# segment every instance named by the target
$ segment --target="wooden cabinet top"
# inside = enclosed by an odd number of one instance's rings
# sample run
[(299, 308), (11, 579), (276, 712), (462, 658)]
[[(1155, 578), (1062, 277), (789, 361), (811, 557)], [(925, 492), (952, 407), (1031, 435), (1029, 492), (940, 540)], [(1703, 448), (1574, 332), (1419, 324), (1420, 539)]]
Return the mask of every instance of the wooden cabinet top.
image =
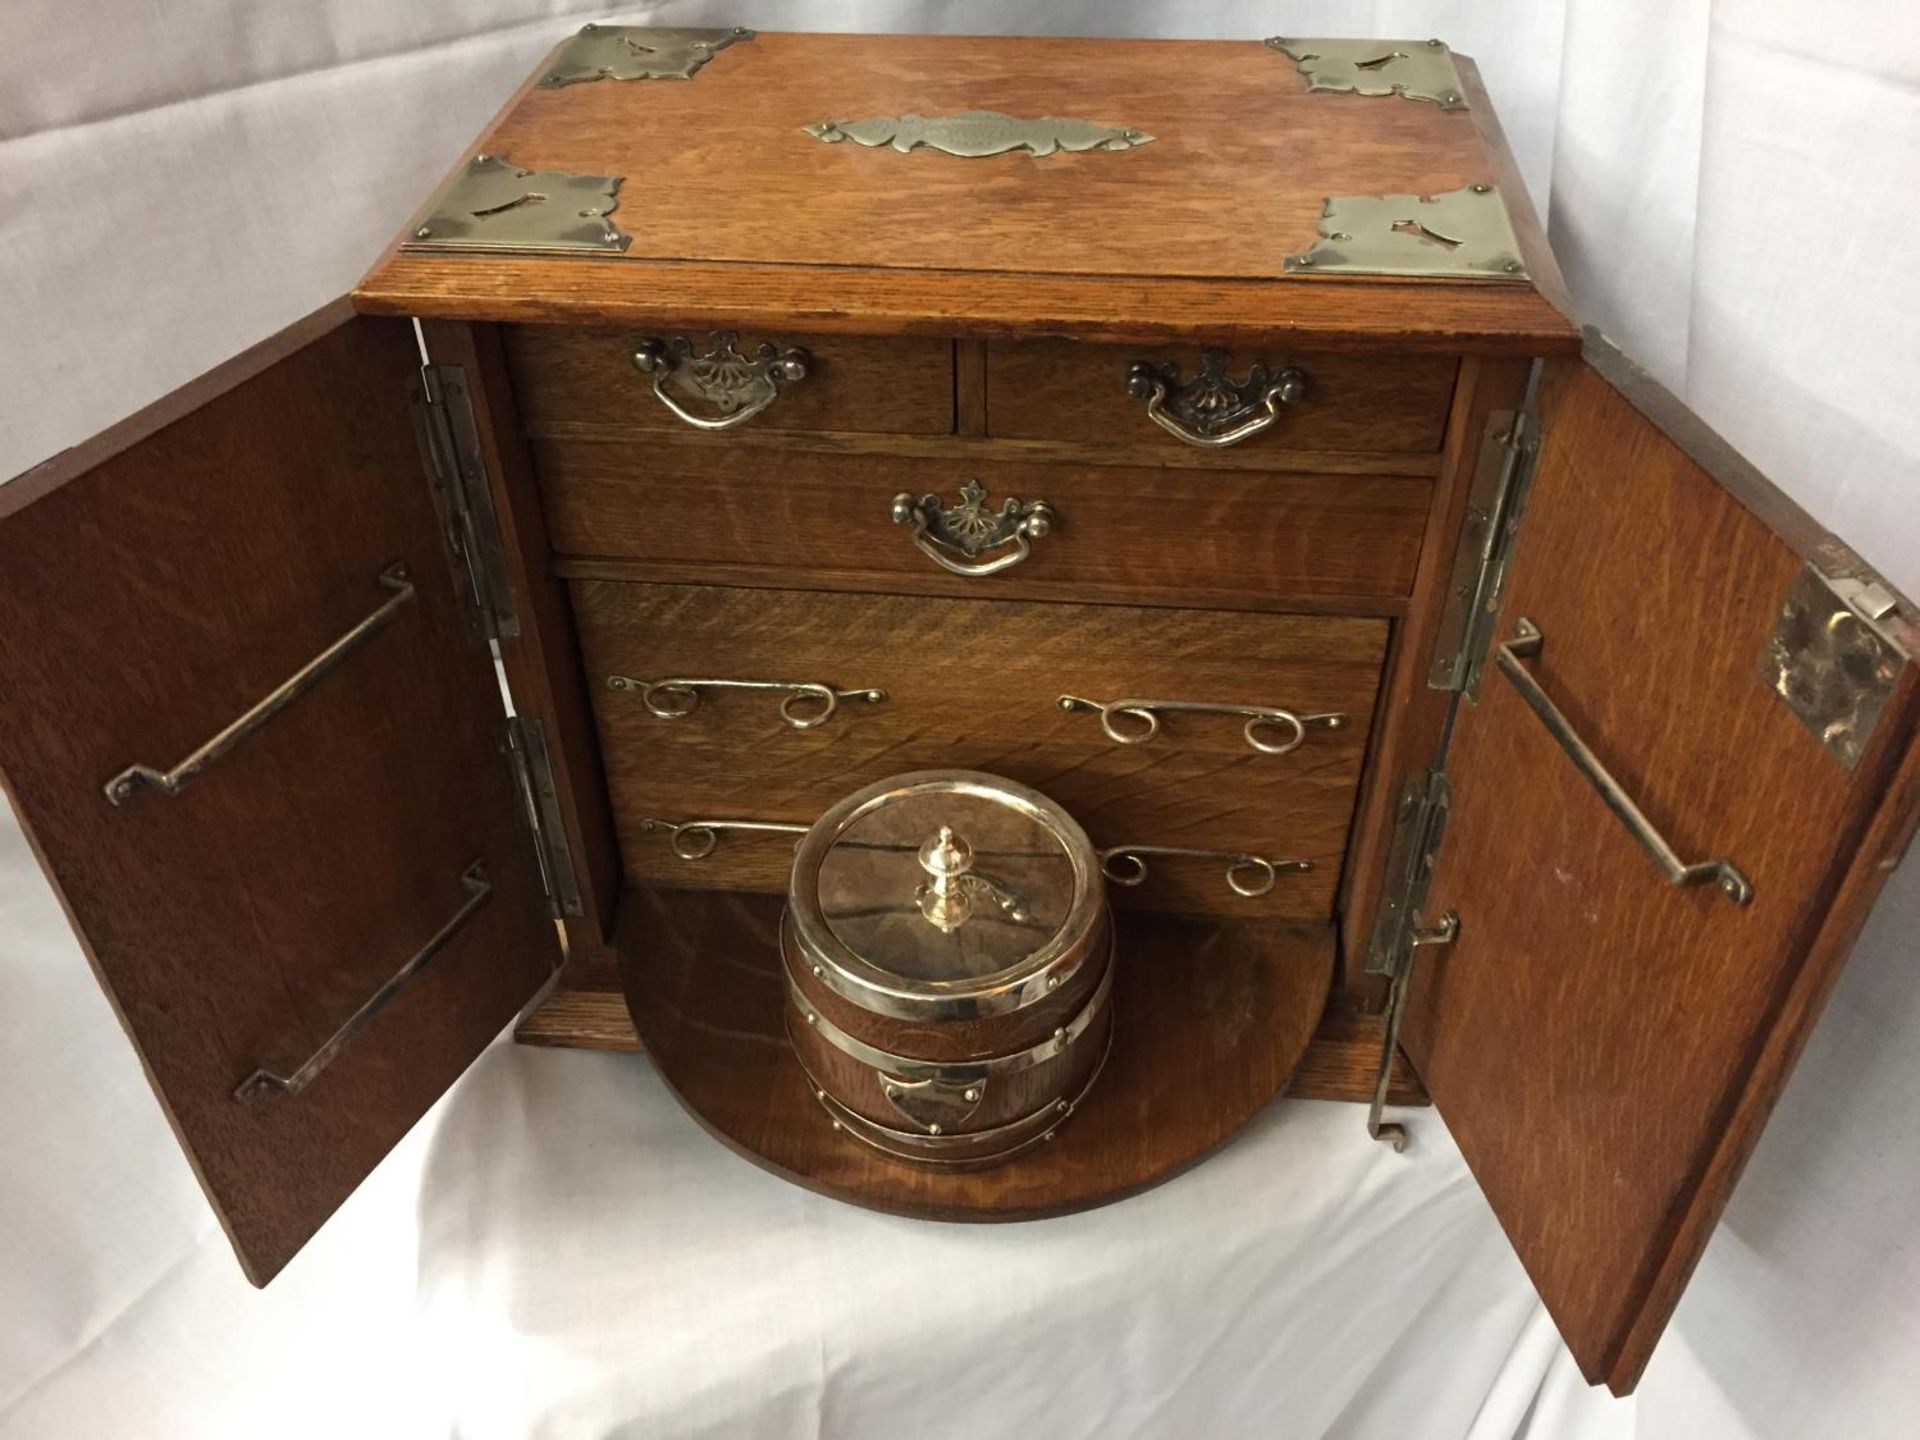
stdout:
[[(1558, 277), (1471, 61), (1426, 42), (1288, 42), (1301, 52), (1365, 43), (1361, 60), (1301, 61), (1277, 42), (729, 33), (590, 27), (551, 53), (362, 284), (355, 299), (363, 311), (453, 318), (777, 323), (820, 330), (1142, 336), (1201, 327), (1214, 336), (1287, 333), (1360, 345), (1546, 353), (1577, 349), (1577, 332), (1556, 306)], [(1406, 213), (1372, 219), (1412, 264), (1459, 268), (1480, 248), (1457, 233), (1462, 210), (1504, 212), (1520, 262), (1477, 277), (1346, 272), (1328, 253), (1343, 222), (1327, 220), (1329, 201), (1404, 196)], [(500, 236), (565, 231), (570, 254), (491, 248)], [(1453, 101), (1412, 98), (1392, 85), (1423, 86)], [(653, 64), (673, 78), (619, 78)], [(1329, 83), (1388, 90), (1377, 95), (1325, 88)]]

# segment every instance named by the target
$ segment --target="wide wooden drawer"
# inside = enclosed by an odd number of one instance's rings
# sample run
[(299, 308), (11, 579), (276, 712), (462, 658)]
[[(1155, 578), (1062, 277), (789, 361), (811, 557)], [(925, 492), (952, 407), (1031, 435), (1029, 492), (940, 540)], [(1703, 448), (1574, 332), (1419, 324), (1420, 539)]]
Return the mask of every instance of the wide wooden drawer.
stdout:
[[(1270, 894), (1249, 900), (1228, 889), (1224, 860), (1147, 856), (1148, 878), (1136, 889), (1114, 888), (1116, 900), (1187, 912), (1330, 919), (1389, 627), (1375, 620), (579, 581), (571, 587), (626, 872), (636, 882), (781, 891), (792, 857), (792, 836), (722, 832), (710, 856), (690, 861), (675, 856), (668, 834), (643, 822), (735, 819), (809, 823), (838, 798), (870, 782), (918, 768), (975, 768), (1030, 784), (1068, 807), (1099, 845), (1162, 845), (1312, 862), (1309, 873), (1280, 873)], [(1256, 733), (1269, 744), (1299, 739), (1288, 753), (1262, 753), (1248, 744), (1243, 716), (1164, 710), (1158, 733), (1142, 743), (1115, 743), (1096, 712), (1062, 709), (1062, 695), (1106, 703), (1126, 699), (1279, 707), (1303, 716), (1341, 715), (1338, 727), (1272, 725)], [(788, 692), (702, 686), (693, 695), (640, 688), (667, 680), (786, 682), (886, 693), (878, 703), (849, 695), (811, 728), (797, 728), (780, 713)], [(813, 720), (826, 708), (818, 692), (790, 702), (798, 719)], [(1142, 724), (1114, 716), (1115, 727), (1132, 735)]]
[[(595, 441), (547, 441), (534, 446), (552, 542), (563, 574), (823, 588), (908, 590), (932, 594), (1396, 613), (1411, 589), (1432, 483), (1423, 477), (1303, 474), (1002, 463), (989, 466), (868, 454), (818, 454), (707, 444), (637, 446)], [(1048, 533), (1031, 541), (1028, 558), (990, 575), (954, 575), (918, 545), (910, 528), (893, 520), (895, 496), (935, 493), (949, 510), (965, 504), (963, 487), (976, 480), (986, 488), (982, 508), (993, 513), (1010, 497), (1048, 502), (1054, 519)], [(1014, 553), (1011, 544), (981, 553), (982, 562)], [(625, 562), (597, 570), (579, 560)]]
[[(655, 395), (656, 378), (673, 401), (698, 419), (726, 420), (742, 413), (743, 406), (725, 409), (727, 402), (760, 394), (735, 364), (703, 382), (725, 398), (699, 393), (693, 363), (714, 350), (715, 339), (705, 333), (566, 326), (504, 326), (504, 341), (523, 425), (536, 434), (555, 426), (580, 425), (674, 431), (696, 429)], [(803, 378), (780, 383), (766, 409), (739, 423), (758, 431), (872, 432), (911, 435), (949, 434), (954, 422), (953, 344), (940, 339), (740, 334), (735, 353), (751, 365), (761, 344), (805, 350)], [(659, 342), (669, 362), (646, 374), (633, 358), (649, 341)], [(692, 356), (675, 359), (672, 342), (685, 338)]]
[[(1229, 352), (1222, 378), (1238, 385), (1247, 381), (1252, 363), (1264, 363), (1272, 377), (1291, 367), (1301, 373), (1301, 394), (1267, 428), (1230, 446), (1235, 462), (1253, 466), (1292, 462), (1292, 452), (1434, 453), (1441, 447), (1458, 367), (1456, 358), (1441, 356), (1294, 355), (1282, 346)], [(1203, 375), (1203, 351), (1198, 347), (1088, 345), (1068, 340), (992, 343), (987, 350), (987, 430), (993, 436), (1143, 448), (1173, 464), (1208, 452), (1176, 437), (1150, 416), (1146, 398), (1129, 392), (1128, 379), (1136, 363), (1177, 366), (1179, 381), (1190, 384)], [(1239, 399), (1211, 386), (1218, 413), (1233, 413)], [(1180, 410), (1178, 388), (1171, 386), (1161, 408), (1177, 423)]]

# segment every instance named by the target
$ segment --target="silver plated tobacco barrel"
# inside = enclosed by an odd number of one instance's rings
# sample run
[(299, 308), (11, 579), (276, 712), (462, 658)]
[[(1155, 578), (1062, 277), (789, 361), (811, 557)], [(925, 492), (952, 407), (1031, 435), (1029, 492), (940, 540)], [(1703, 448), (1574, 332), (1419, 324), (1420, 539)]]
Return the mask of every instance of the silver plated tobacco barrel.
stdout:
[(1071, 1115), (1102, 1069), (1111, 1032), (1112, 930), (1096, 850), (1073, 818), (1038, 792), (998, 777), (969, 771), (931, 771), (891, 778), (849, 796), (823, 815), (799, 843), (782, 930), (789, 1035), (827, 1117), (842, 1132), (897, 1160), (944, 1167), (985, 1167), (1045, 1141)]

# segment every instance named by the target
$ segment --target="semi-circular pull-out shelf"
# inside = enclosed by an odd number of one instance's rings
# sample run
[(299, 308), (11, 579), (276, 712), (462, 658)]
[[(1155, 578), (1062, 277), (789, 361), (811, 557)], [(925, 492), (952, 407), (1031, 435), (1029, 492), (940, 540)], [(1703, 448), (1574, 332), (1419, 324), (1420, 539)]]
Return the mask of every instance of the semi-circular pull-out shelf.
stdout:
[(629, 888), (623, 900), (616, 938), (624, 987), (639, 1037), (677, 1098), (707, 1130), (743, 1156), (807, 1188), (880, 1211), (952, 1221), (1012, 1221), (1067, 1213), (1122, 1198), (1175, 1175), (1225, 1142), (1285, 1087), (1310, 1042), (1326, 1002), (1333, 970), (1332, 931), (1284, 927), (1268, 921), (1220, 922), (1128, 913), (1119, 919), (1113, 1046), (1103, 1076), (1055, 1138), (994, 1169), (950, 1174), (891, 1162), (832, 1129), (785, 1039), (777, 939), (778, 896)]

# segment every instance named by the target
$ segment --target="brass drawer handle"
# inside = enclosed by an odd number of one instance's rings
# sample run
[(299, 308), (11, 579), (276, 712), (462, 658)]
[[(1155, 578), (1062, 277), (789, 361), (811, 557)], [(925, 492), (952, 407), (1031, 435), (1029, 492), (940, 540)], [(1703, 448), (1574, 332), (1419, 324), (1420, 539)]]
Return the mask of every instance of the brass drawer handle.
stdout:
[[(1247, 717), (1243, 732), (1248, 746), (1262, 754), (1287, 755), (1305, 741), (1309, 729), (1338, 730), (1347, 725), (1348, 716), (1338, 713), (1300, 715), (1283, 708), (1219, 703), (1129, 699), (1105, 702), (1064, 694), (1056, 702), (1063, 711), (1098, 714), (1103, 732), (1114, 742), (1125, 745), (1143, 744), (1155, 738), (1160, 730), (1160, 714), (1179, 712)], [(1125, 730), (1117, 722), (1123, 719), (1137, 728)], [(1271, 738), (1266, 731), (1280, 731), (1280, 738)]]
[(806, 824), (736, 819), (703, 819), (680, 822), (654, 818), (644, 818), (638, 823), (643, 833), (665, 834), (675, 855), (685, 861), (698, 861), (714, 853), (722, 832), (736, 832), (804, 836), (812, 827)]
[[(1055, 513), (1045, 501), (1023, 502), (1010, 496), (995, 512), (986, 505), (987, 489), (977, 481), (969, 480), (960, 487), (960, 502), (949, 508), (937, 495), (901, 493), (892, 499), (891, 518), (897, 524), (908, 526), (912, 540), (919, 549), (947, 571), (964, 576), (987, 576), (1027, 560), (1033, 541), (1050, 533)], [(976, 560), (985, 551), (1012, 544), (1015, 551), (984, 561)]]
[(1201, 448), (1222, 448), (1240, 443), (1267, 430), (1279, 420), (1281, 409), (1302, 400), (1307, 386), (1304, 372), (1290, 366), (1274, 374), (1264, 362), (1254, 362), (1245, 381), (1234, 382), (1228, 374), (1229, 353), (1221, 349), (1205, 350), (1199, 375), (1182, 382), (1179, 365), (1136, 361), (1129, 369), (1126, 382), (1127, 394), (1145, 400), (1148, 418), (1184, 443)]
[[(803, 380), (808, 373), (809, 355), (797, 346), (778, 351), (770, 344), (761, 344), (752, 358), (736, 350), (737, 331), (716, 331), (710, 335), (711, 348), (705, 355), (694, 355), (692, 341), (683, 336), (668, 340), (648, 338), (631, 354), (634, 365), (651, 377), (654, 396), (681, 421), (702, 431), (717, 432), (743, 426), (778, 400), (782, 385)], [(700, 416), (683, 407), (665, 388), (668, 380), (675, 380), (719, 411), (718, 419)]]
[(659, 719), (682, 719), (698, 708), (701, 690), (724, 689), (785, 693), (778, 708), (782, 720), (797, 731), (818, 728), (833, 716), (842, 700), (877, 704), (887, 699), (887, 692), (876, 688), (842, 689), (815, 682), (674, 678), (648, 681), (620, 675), (608, 676), (608, 687), (618, 692), (637, 693), (648, 711)]
[(491, 898), (492, 888), (483, 862), (475, 861), (459, 878), (467, 897), (449, 920), (294, 1072), (285, 1075), (264, 1067), (255, 1070), (234, 1092), (234, 1099), (244, 1102), (268, 1092), (297, 1096), (352, 1042), (382, 1008), (472, 920)]
[(1744, 906), (1752, 899), (1752, 885), (1732, 861), (1719, 859), (1685, 863), (1627, 794), (1590, 747), (1578, 735), (1567, 718), (1557, 707), (1521, 661), (1539, 656), (1544, 635), (1528, 618), (1518, 618), (1514, 638), (1498, 646), (1496, 654), (1497, 666), (1585, 778), (1674, 887), (1686, 887), (1711, 882), (1737, 905)]
[(124, 805), (143, 785), (175, 797), (197, 776), (308, 691), (345, 658), (387, 626), (416, 595), (405, 565), (395, 562), (378, 575), (378, 584), (392, 593), (389, 599), (333, 642), (243, 714), (171, 768), (163, 771), (146, 765), (133, 765), (115, 775), (103, 788), (107, 799), (116, 806)]
[(1248, 853), (1156, 845), (1121, 845), (1099, 851), (1102, 873), (1109, 882), (1124, 887), (1139, 886), (1148, 876), (1147, 856), (1227, 861), (1225, 880), (1232, 892), (1244, 898), (1260, 898), (1272, 890), (1280, 873), (1309, 873), (1314, 867), (1312, 861), (1301, 859), (1274, 860)]

